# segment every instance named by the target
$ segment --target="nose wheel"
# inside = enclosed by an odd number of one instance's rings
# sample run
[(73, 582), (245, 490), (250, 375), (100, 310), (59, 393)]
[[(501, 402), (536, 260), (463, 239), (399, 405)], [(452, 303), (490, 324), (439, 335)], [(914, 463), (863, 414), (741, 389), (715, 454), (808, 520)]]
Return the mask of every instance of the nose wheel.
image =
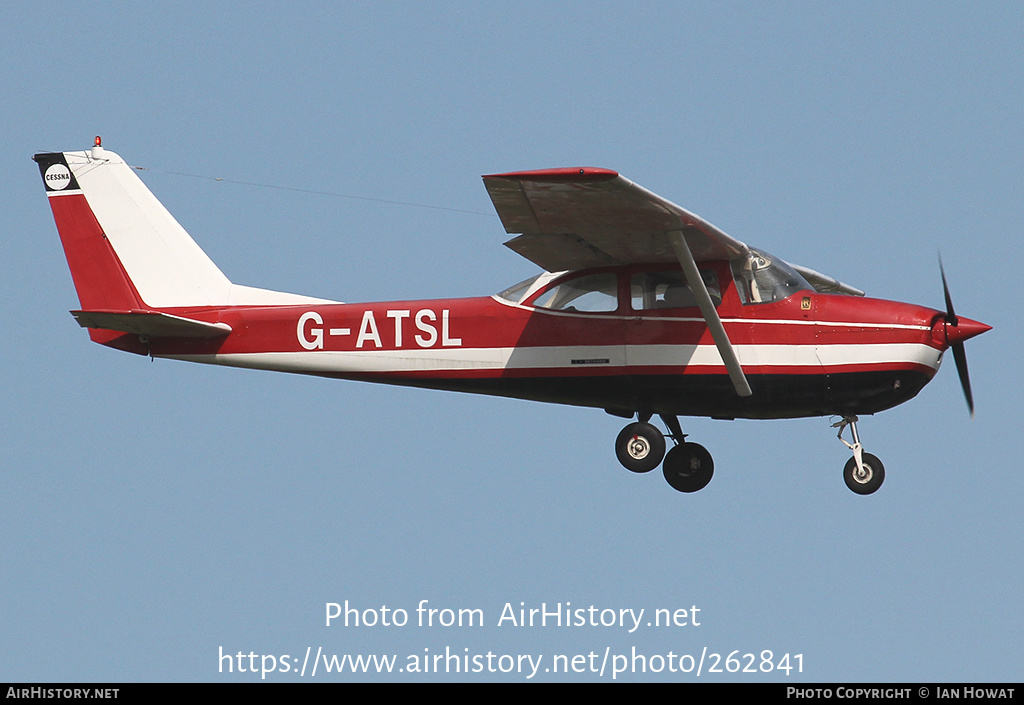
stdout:
[[(853, 452), (853, 457), (849, 459), (844, 468), (843, 474), (845, 483), (850, 490), (858, 494), (865, 495), (874, 493), (882, 485), (885, 475), (884, 466), (876, 456), (863, 451), (856, 425), (858, 420), (856, 416), (847, 416), (832, 426), (839, 429), (837, 437)], [(848, 426), (851, 430), (853, 443), (847, 442), (843, 437), (843, 433)]]
[(622, 429), (616, 440), (616, 456), (626, 469), (636, 473), (647, 473), (662, 463), (664, 477), (671, 487), (681, 492), (692, 493), (702, 489), (712, 480), (714, 464), (711, 454), (700, 444), (686, 442), (677, 418), (673, 416), (661, 416), (669, 430), (669, 436), (675, 444), (667, 453), (665, 435), (649, 421), (649, 415)]

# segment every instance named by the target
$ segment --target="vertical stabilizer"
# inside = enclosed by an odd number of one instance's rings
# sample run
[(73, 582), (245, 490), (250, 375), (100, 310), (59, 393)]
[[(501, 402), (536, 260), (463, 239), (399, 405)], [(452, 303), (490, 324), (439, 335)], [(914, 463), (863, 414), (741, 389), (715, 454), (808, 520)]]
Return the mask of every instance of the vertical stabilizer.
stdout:
[(33, 158), (38, 164), (83, 311), (124, 311), (187, 307), (245, 305), (285, 305), (326, 300), (232, 284), (131, 169), (116, 153), (103, 149), (98, 138), (90, 151), (36, 154)]
[(35, 155), (83, 309), (153, 308), (227, 304), (232, 284), (117, 154), (100, 148), (87, 152), (48, 153)]

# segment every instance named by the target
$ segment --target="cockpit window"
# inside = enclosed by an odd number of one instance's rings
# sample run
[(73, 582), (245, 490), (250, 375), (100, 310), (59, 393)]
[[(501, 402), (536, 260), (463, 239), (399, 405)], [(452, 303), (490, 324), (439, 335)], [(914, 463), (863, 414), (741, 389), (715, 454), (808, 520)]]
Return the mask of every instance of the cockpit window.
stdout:
[(748, 257), (734, 260), (731, 265), (733, 275), (742, 304), (759, 304), (780, 301), (801, 290), (814, 289), (805, 279), (782, 260), (778, 259), (767, 253), (750, 250)]
[[(688, 308), (697, 306), (696, 298), (687, 283), (684, 273), (680, 270), (669, 270), (665, 271), (647, 272), (634, 274), (631, 279), (631, 305), (633, 310)], [(712, 270), (701, 270), (701, 276), (716, 307), (721, 303), (721, 296), (716, 273)]]
[(534, 301), (534, 306), (551, 310), (574, 312), (612, 312), (618, 309), (617, 278), (613, 272), (580, 276), (564, 281), (545, 292)]

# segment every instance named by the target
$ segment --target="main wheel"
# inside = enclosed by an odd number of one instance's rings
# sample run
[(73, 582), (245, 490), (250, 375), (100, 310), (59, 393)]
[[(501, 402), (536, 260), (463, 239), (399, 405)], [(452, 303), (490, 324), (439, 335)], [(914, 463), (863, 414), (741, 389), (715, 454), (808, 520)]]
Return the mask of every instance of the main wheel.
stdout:
[(703, 446), (695, 443), (683, 443), (670, 450), (664, 459), (663, 472), (666, 480), (677, 491), (691, 493), (702, 489), (712, 480), (714, 468), (712, 456)]
[(844, 470), (844, 480), (849, 489), (858, 494), (867, 495), (877, 491), (884, 481), (884, 467), (878, 458), (868, 453), (862, 453), (863, 472), (858, 472), (856, 461), (853, 457), (846, 464)]
[(617, 458), (624, 467), (632, 472), (641, 473), (649, 472), (660, 464), (665, 454), (665, 439), (661, 431), (650, 423), (637, 422), (627, 425), (618, 435), (615, 445)]

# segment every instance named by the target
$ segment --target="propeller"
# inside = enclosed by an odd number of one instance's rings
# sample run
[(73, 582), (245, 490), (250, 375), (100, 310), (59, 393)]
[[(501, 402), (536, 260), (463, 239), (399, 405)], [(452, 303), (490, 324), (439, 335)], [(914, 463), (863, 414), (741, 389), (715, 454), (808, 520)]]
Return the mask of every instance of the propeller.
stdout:
[(974, 402), (970, 382), (964, 341), (991, 329), (991, 326), (972, 320), (958, 317), (955, 313), (940, 254), (939, 260), (940, 270), (943, 286), (946, 309), (944, 330), (947, 344), (952, 348), (956, 369), (972, 419), (974, 415)]

